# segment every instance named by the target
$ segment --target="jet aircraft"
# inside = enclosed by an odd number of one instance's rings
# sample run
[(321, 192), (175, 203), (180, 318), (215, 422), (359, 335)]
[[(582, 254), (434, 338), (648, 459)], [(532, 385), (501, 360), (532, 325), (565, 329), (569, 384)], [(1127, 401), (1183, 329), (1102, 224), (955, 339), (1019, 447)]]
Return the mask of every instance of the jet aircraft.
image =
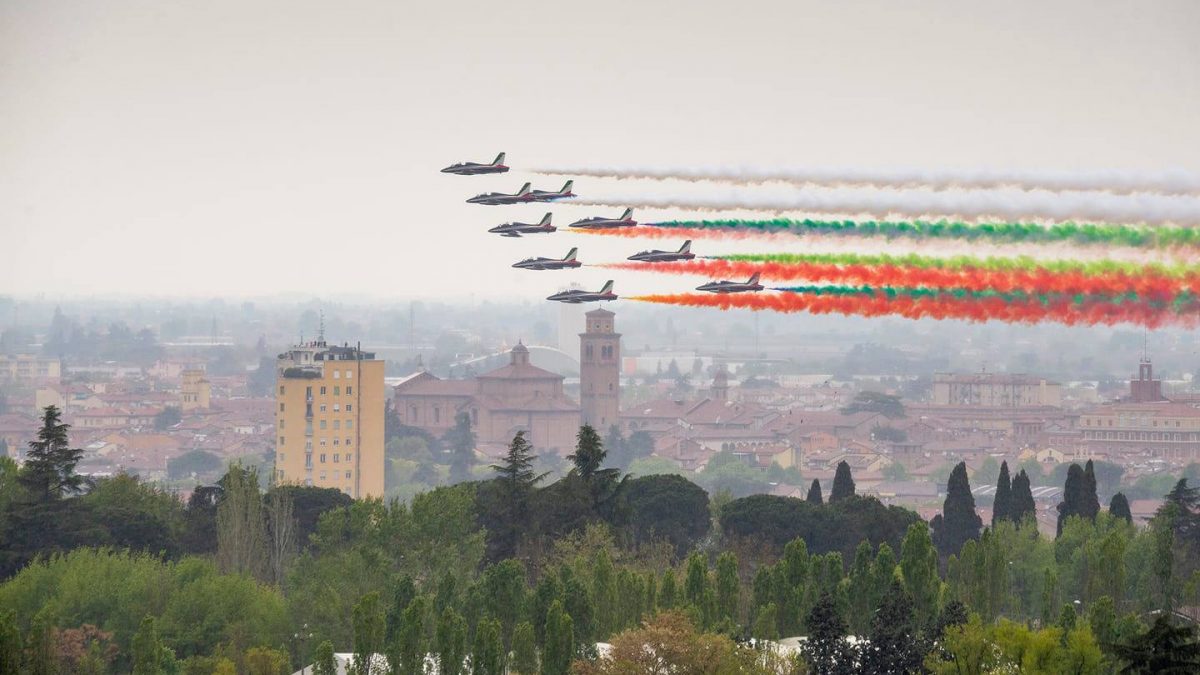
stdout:
[(538, 223), (530, 223), (516, 222), (506, 223), (492, 227), (487, 232), (494, 233), (507, 237), (519, 237), (523, 234), (550, 233), (555, 232), (557, 228), (551, 225), (552, 213), (547, 212)]
[(596, 229), (630, 227), (636, 226), (638, 222), (632, 219), (633, 209), (628, 207), (619, 218), (614, 218), (594, 217), (580, 220), (570, 224), (569, 227), (573, 228), (588, 229)]
[(517, 193), (513, 194), (509, 194), (494, 192), (481, 194), (466, 200), (469, 203), (489, 205), (503, 205), (523, 203), (530, 201), (530, 183), (525, 183)]
[(516, 268), (532, 270), (555, 270), (581, 267), (582, 263), (576, 259), (577, 252), (577, 248), (571, 248), (563, 259), (557, 259), (541, 257), (529, 258), (513, 264), (512, 267)]
[(686, 240), (678, 251), (648, 250), (640, 252), (629, 257), (628, 260), (634, 261), (655, 263), (660, 262), (669, 262), (691, 260), (695, 258), (695, 254), (690, 251), (692, 240)]
[(526, 201), (548, 202), (566, 198), (571, 198), (577, 196), (572, 192), (573, 180), (568, 180), (564, 185), (562, 189), (558, 191), (534, 190), (527, 195)]
[(505, 152), (500, 152), (493, 162), (489, 164), (470, 162), (463, 162), (449, 166), (441, 170), (442, 173), (461, 175), (471, 175), (501, 173), (509, 171), (509, 167), (504, 164), (505, 158)]
[(611, 301), (615, 300), (619, 297), (612, 292), (613, 286), (613, 281), (609, 279), (600, 290), (595, 292), (583, 290), (569, 290), (560, 292), (547, 297), (547, 300), (556, 301), (573, 304), (578, 304), (586, 302)]
[(696, 290), (705, 291), (721, 294), (756, 291), (760, 291), (765, 288), (759, 283), (759, 273), (754, 273), (747, 282), (738, 282), (723, 280), (710, 282), (697, 287)]

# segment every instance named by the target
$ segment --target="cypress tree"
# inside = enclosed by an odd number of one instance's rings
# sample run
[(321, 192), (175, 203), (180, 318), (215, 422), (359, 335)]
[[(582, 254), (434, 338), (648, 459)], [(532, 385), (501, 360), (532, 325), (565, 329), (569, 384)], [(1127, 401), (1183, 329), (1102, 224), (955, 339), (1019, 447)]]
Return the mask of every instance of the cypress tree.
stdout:
[(467, 627), (465, 619), (451, 606), (446, 606), (438, 622), (435, 637), (437, 655), (440, 675), (458, 675), (462, 672), (466, 649)]
[(1010, 515), (1013, 521), (1020, 525), (1027, 518), (1036, 517), (1036, 505), (1032, 496), (1030, 480), (1025, 470), (1023, 468), (1012, 481), (1012, 492), (1010, 504)]
[(948, 481), (947, 496), (944, 502), (943, 513), (940, 518), (935, 517), (933, 524), (935, 542), (940, 552), (945, 556), (958, 554), (964, 543), (969, 540), (975, 540), (979, 538), (982, 522), (975, 510), (975, 504), (967, 476), (965, 462), (960, 462), (952, 471)]
[(821, 486), (818, 479), (814, 479), (807, 494), (806, 501), (813, 504), (819, 505), (823, 504), (823, 500)]
[(1123, 493), (1119, 492), (1112, 497), (1109, 507), (1109, 512), (1112, 516), (1122, 518), (1128, 523), (1132, 524), (1132, 516), (1129, 503), (1127, 499)]
[(991, 523), (993, 527), (1005, 520), (1013, 520), (1013, 507), (1012, 502), (1013, 498), (1011, 481), (1007, 461), (1002, 461), (993, 506), (992, 519)]
[(1068, 470), (1064, 488), (1063, 500), (1057, 507), (1058, 514), (1056, 536), (1061, 536), (1065, 520), (1072, 516), (1081, 516), (1085, 514), (1086, 504), (1085, 490), (1086, 486), (1086, 478), (1082, 468), (1077, 464), (1072, 463)]
[(906, 592), (898, 580), (893, 581), (871, 621), (870, 638), (862, 653), (861, 673), (872, 675), (882, 675), (896, 673), (917, 673), (921, 671), (923, 657), (921, 641), (918, 639), (915, 612), (911, 596)]
[(837, 466), (833, 484), (828, 502), (833, 503), (854, 495), (855, 493), (855, 484), (852, 478), (849, 465), (845, 461), (841, 461)]
[(1089, 519), (1094, 521), (1100, 510), (1100, 505), (1097, 490), (1097, 483), (1093, 460), (1089, 459), (1085, 464), (1084, 477), (1083, 510), (1082, 514)]

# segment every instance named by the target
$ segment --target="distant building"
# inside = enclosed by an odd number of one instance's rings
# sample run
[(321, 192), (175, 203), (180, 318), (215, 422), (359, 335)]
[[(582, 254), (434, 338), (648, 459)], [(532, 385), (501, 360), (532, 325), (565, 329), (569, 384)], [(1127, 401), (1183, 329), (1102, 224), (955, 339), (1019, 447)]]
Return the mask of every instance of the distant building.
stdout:
[(585, 332), (580, 334), (581, 394), (581, 417), (584, 424), (590, 425), (603, 434), (612, 426), (620, 423), (619, 403), (620, 383), (620, 334), (615, 332), (614, 313), (604, 309), (596, 309), (585, 314)]
[(1130, 402), (1137, 403), (1159, 402), (1168, 400), (1162, 395), (1162, 381), (1153, 377), (1152, 363), (1149, 358), (1144, 356), (1139, 362), (1139, 372), (1137, 377), (1130, 380)]
[(206, 410), (210, 407), (211, 386), (205, 375), (205, 371), (198, 369), (188, 369), (181, 372), (180, 399), (180, 406), (183, 411), (189, 411), (197, 409)]
[(1022, 407), (1061, 406), (1061, 385), (1057, 382), (1022, 374), (1000, 374), (983, 372), (971, 374), (935, 373), (933, 377), (933, 391), (932, 404), (939, 405), (1018, 408)]
[(297, 346), (279, 356), (277, 361), (275, 478), (277, 482), (340, 489), (354, 498), (384, 496), (384, 376), (385, 362), (373, 354), (351, 346), (330, 346), (322, 339)]
[(1200, 460), (1200, 409), (1185, 404), (1164, 401), (1155, 403), (1118, 403), (1095, 407), (1080, 414), (1079, 429), (1090, 452), (1107, 454), (1111, 456), (1131, 455), (1146, 452), (1168, 461), (1184, 462)]
[(32, 355), (21, 354), (19, 355), (0, 355), (0, 380), (28, 381), (43, 380), (58, 380), (61, 376), (61, 362), (54, 358), (48, 358)]

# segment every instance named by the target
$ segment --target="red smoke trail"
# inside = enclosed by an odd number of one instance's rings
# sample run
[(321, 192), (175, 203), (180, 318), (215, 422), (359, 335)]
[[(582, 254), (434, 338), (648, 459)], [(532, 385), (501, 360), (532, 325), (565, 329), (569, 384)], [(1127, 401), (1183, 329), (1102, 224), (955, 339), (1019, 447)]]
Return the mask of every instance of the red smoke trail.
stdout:
[(1126, 323), (1155, 328), (1166, 326), (1196, 327), (1200, 322), (1195, 305), (1183, 314), (1171, 309), (1152, 306), (1142, 301), (1117, 303), (1098, 301), (1075, 303), (1065, 299), (1044, 303), (1034, 300), (1016, 302), (1000, 298), (908, 297), (887, 297), (883, 295), (866, 293), (860, 296), (835, 296), (786, 292), (774, 293), (711, 295), (707, 294), (672, 294), (635, 296), (628, 299), (664, 304), (731, 309), (768, 310), (787, 313), (837, 314), (868, 317), (897, 316), (912, 319), (963, 320), (971, 322), (1001, 321), (1009, 323), (1030, 324), (1053, 322), (1069, 325), (1110, 325)]
[(1182, 291), (1200, 292), (1200, 276), (1171, 277), (1153, 272), (1092, 274), (1052, 272), (1047, 270), (999, 270), (922, 268), (891, 265), (844, 265), (821, 263), (780, 263), (735, 261), (715, 259), (699, 259), (693, 261), (662, 263), (616, 263), (605, 267), (634, 271), (651, 271), (725, 278), (747, 278), (757, 272), (765, 279), (782, 282), (800, 281), (875, 286), (942, 288), (956, 288), (972, 291), (1026, 292), (1033, 294), (1068, 294), (1113, 295), (1135, 293), (1143, 300), (1169, 301)]

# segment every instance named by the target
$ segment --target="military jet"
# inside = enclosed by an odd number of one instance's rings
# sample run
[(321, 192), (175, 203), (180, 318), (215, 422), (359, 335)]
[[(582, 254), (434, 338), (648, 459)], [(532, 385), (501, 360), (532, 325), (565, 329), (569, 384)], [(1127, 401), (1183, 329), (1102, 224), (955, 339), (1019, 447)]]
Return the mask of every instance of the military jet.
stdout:
[(577, 248), (571, 248), (563, 259), (557, 259), (541, 257), (529, 258), (513, 264), (512, 267), (516, 268), (532, 270), (555, 270), (581, 267), (582, 263), (576, 259), (577, 252)]
[(710, 282), (697, 287), (696, 290), (705, 291), (721, 294), (756, 291), (760, 291), (764, 289), (762, 285), (758, 283), (760, 274), (756, 273), (751, 276), (749, 280), (743, 283), (724, 280)]
[(578, 304), (586, 302), (611, 301), (615, 300), (619, 297), (612, 292), (613, 286), (613, 281), (609, 279), (599, 291), (594, 292), (582, 290), (569, 290), (560, 292), (547, 297), (547, 300), (556, 301), (572, 304)]
[(524, 234), (548, 233), (555, 232), (557, 228), (551, 225), (552, 214), (548, 212), (543, 217), (538, 223), (530, 223), (516, 222), (506, 223), (490, 228), (487, 232), (499, 234), (506, 237), (519, 237)]
[(500, 152), (491, 164), (486, 164), (471, 162), (464, 162), (452, 165), (441, 170), (442, 173), (446, 173), (460, 175), (471, 175), (501, 173), (509, 171), (509, 167), (504, 164), (505, 158), (505, 152)]
[(570, 224), (569, 227), (573, 228), (588, 229), (600, 229), (611, 228), (632, 227), (637, 225), (637, 221), (633, 220), (632, 216), (633, 212), (633, 208), (627, 208), (619, 218), (614, 218), (594, 217), (580, 220)]
[(489, 205), (503, 205), (523, 203), (530, 201), (530, 183), (525, 183), (517, 193), (513, 194), (509, 194), (493, 192), (481, 194), (466, 200), (469, 203)]
[(646, 250), (630, 256), (627, 260), (654, 263), (661, 262), (669, 262), (691, 260), (695, 258), (695, 254), (690, 251), (692, 240), (686, 240), (678, 251)]
[(571, 198), (577, 196), (572, 192), (573, 180), (568, 180), (564, 185), (562, 189), (558, 191), (534, 190), (527, 195), (526, 201), (548, 202), (566, 198)]

